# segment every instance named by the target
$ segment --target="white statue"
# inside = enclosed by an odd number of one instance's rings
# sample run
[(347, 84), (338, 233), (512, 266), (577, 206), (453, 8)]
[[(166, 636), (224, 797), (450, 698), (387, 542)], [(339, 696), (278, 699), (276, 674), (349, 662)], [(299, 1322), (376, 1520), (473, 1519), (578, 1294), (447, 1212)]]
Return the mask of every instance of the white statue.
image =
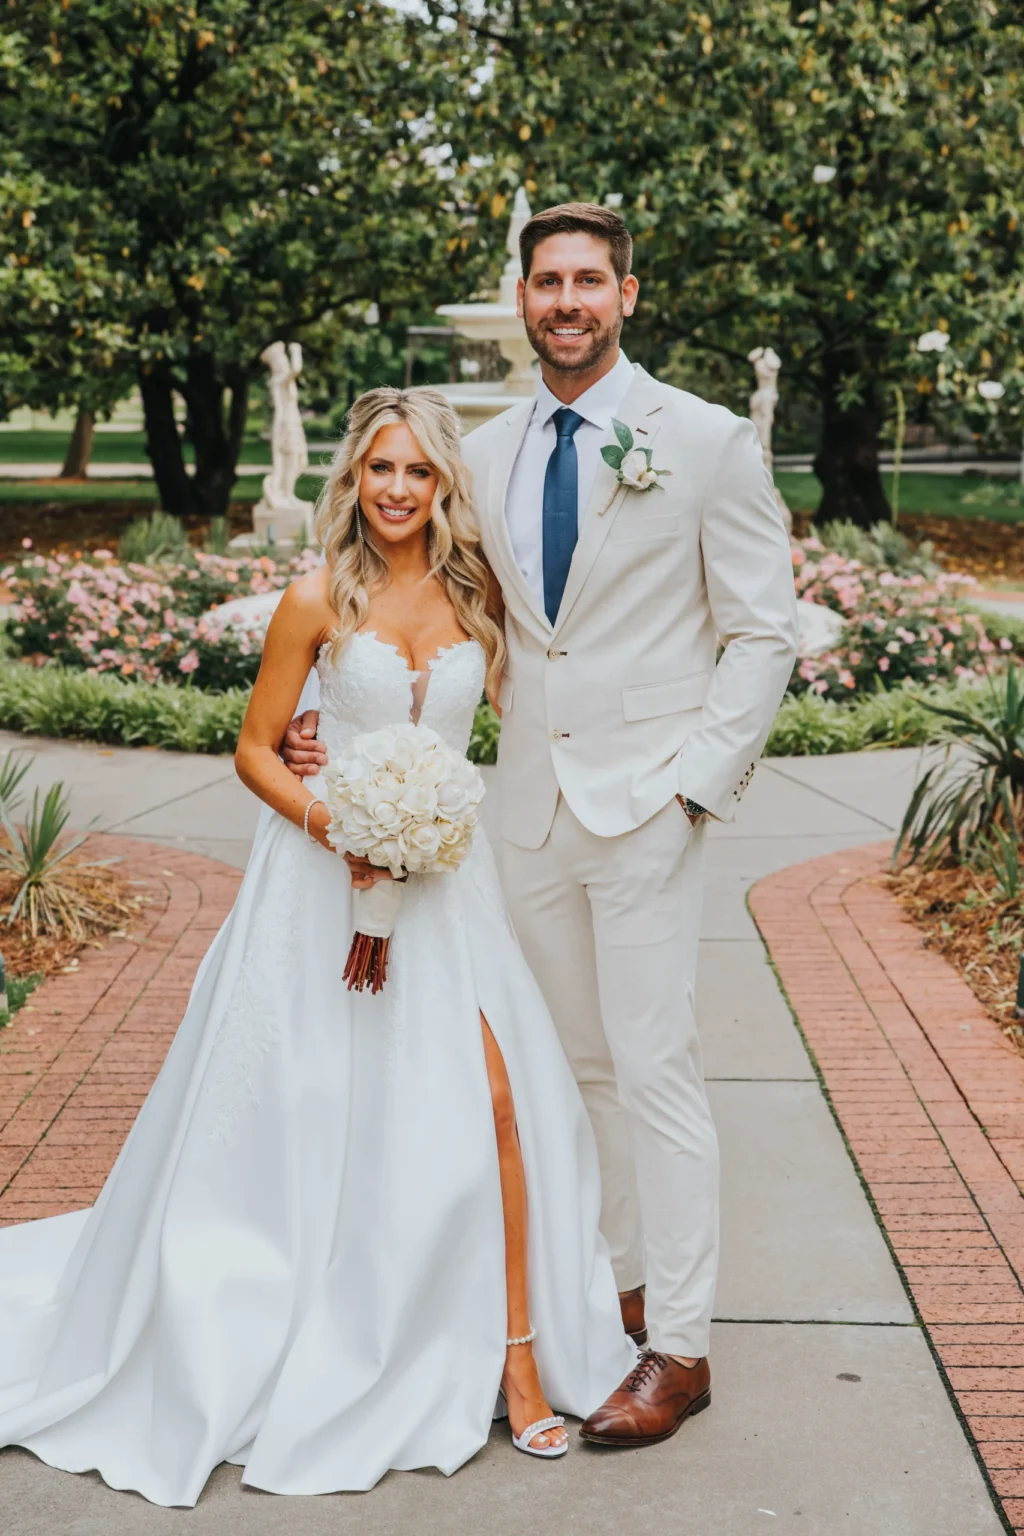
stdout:
[[(775, 409), (779, 398), (777, 380), (782, 361), (772, 347), (757, 347), (748, 354), (748, 360), (753, 366), (758, 386), (749, 399), (749, 415), (757, 430), (766, 467), (771, 474), (773, 466), (772, 432)], [(776, 487), (775, 494), (786, 525), (787, 531), (791, 531), (793, 517)]]
[(298, 403), (297, 379), (302, 369), (302, 350), (300, 344), (275, 341), (262, 352), (261, 359), (271, 372), (269, 381), (273, 412), (271, 434), (272, 468), (263, 481), (263, 494), (253, 514), (254, 532), (258, 540), (277, 543), (291, 542), (301, 529), (309, 537), (313, 504), (298, 497), (295, 488), (299, 477), (308, 468), (308, 449)]

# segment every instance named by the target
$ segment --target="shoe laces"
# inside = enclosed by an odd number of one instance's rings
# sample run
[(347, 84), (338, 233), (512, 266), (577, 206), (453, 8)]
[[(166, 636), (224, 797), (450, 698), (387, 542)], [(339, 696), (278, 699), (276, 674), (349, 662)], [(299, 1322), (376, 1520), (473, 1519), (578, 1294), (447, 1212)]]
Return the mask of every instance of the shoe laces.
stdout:
[(625, 1390), (631, 1392), (638, 1392), (659, 1372), (664, 1369), (667, 1363), (665, 1356), (653, 1350), (645, 1350), (624, 1385)]

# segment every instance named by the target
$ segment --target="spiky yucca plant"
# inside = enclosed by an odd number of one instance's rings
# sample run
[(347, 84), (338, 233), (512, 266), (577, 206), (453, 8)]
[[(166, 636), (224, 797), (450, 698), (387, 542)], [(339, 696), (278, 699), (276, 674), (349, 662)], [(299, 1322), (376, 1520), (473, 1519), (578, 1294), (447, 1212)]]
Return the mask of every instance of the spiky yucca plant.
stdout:
[(10, 846), (0, 849), (0, 871), (15, 875), (19, 883), (7, 918), (8, 926), (19, 920), (26, 922), (34, 938), (42, 934), (61, 934), (80, 942), (105, 915), (84, 873), (108, 865), (111, 861), (69, 861), (88, 836), (88, 832), (61, 841), (70, 813), (69, 798), (61, 781), (50, 786), (41, 804), (38, 788), (33, 795), (31, 811), (22, 827), (15, 825), (7, 808), (0, 810), (0, 815)]
[(18, 790), (31, 765), (31, 759), (25, 760), (19, 752), (9, 751), (0, 764), (0, 816), (4, 813), (10, 814), (20, 803), (21, 797)]
[(929, 705), (925, 707), (949, 722), (946, 758), (928, 769), (917, 783), (898, 836), (893, 862), (903, 856), (926, 867), (948, 861), (963, 864), (989, 846), (996, 833), (1020, 843), (1024, 838), (1024, 672), (1012, 666), (963, 708)]

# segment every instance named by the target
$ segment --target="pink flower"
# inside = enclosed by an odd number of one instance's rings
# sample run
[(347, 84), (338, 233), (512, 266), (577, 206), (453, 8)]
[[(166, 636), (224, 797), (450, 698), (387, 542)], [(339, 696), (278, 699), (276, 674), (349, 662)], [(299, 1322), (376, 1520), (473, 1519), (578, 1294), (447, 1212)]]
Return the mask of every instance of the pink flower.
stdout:
[(888, 656), (883, 656), (879, 658), (877, 665), (880, 671), (885, 672), (889, 670), (891, 664)]
[(32, 548), (33, 542), (30, 537), (24, 537), (21, 541), (21, 546), (27, 550)]
[(179, 663), (179, 670), (186, 675), (194, 672), (198, 669), (200, 662), (197, 652), (193, 648), (183, 656)]
[(999, 641), (999, 648), (1004, 651), (1009, 651), (1013, 649), (1013, 643), (1009, 638), (1004, 636)]

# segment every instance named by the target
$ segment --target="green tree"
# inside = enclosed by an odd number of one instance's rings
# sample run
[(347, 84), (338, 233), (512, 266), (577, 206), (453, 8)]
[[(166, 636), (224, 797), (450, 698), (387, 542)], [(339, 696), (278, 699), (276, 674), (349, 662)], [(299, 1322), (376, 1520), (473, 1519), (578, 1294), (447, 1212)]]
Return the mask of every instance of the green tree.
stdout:
[[(11, 363), (1, 404), (60, 394), (61, 378), (137, 377), (144, 405), (148, 446), (163, 505), (176, 513), (222, 514), (228, 503), (260, 351), (273, 339), (304, 339), (324, 313), (363, 301), (416, 295), (425, 306), (450, 293), (453, 269), (479, 262), (479, 253), (462, 242), (464, 219), (457, 182), (463, 80), (471, 85), (476, 61), (469, 35), (434, 28), (377, 0), (338, 4), (302, 0), (9, 0), (0, 62), (5, 88), (0, 107), (0, 219), (9, 252), (0, 287), (3, 359)], [(187, 475), (173, 410), (175, 392), (185, 400), (196, 475)]]
[(494, 75), (478, 108), (486, 175), (499, 184), (523, 179), (536, 207), (568, 199), (618, 200), (634, 234), (641, 298), (629, 347), (657, 369), (679, 343), (741, 362), (754, 344), (771, 343), (783, 358), (785, 385), (815, 398), (823, 420), (815, 467), (824, 487), (820, 515), (869, 523), (890, 515), (878, 469), (878, 442), (897, 385), (913, 391), (922, 375), (916, 337), (942, 323), (968, 348), (987, 349), (996, 367), (1016, 368), (1023, 276), (1019, 199), (1024, 180), (1024, 24), (1018, 7), (1003, 0), (841, 0), (804, 7), (781, 0), (704, 0), (700, 12), (667, 0), (527, 0), (461, 8), (452, 0), (429, 0), (436, 19), (473, 34), (489, 49)]

